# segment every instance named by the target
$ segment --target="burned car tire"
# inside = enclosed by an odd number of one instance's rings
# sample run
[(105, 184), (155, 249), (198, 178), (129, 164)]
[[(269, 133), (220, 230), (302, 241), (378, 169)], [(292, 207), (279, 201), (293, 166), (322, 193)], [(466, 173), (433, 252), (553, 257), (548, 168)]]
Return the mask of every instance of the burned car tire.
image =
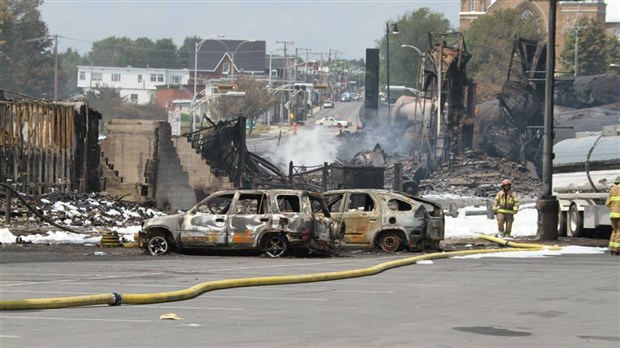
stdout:
[(168, 254), (171, 250), (171, 244), (163, 233), (159, 232), (154, 232), (149, 234), (148, 238), (145, 244), (145, 249), (150, 255), (157, 256)]
[(272, 235), (268, 236), (263, 244), (263, 249), (267, 256), (273, 258), (277, 258), (283, 256), (285, 256), (288, 251), (289, 247), (288, 246), (288, 242), (284, 236), (278, 235)]
[(402, 247), (402, 242), (400, 238), (397, 233), (390, 231), (381, 234), (378, 241), (378, 246), (382, 251), (390, 253), (398, 251)]

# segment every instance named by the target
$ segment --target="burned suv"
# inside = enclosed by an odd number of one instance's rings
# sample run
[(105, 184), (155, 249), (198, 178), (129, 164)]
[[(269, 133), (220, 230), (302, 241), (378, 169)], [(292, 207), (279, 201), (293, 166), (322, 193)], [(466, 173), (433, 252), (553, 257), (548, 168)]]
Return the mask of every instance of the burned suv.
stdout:
[(340, 238), (324, 202), (320, 194), (298, 190), (230, 190), (212, 194), (185, 213), (149, 219), (145, 221), (139, 234), (142, 246), (152, 255), (163, 255), (173, 250), (178, 251), (191, 248), (217, 248), (262, 249), (270, 258), (283, 256), (293, 249), (305, 249), (326, 250), (339, 245), (336, 241)]
[(344, 235), (344, 243), (348, 247), (378, 248), (386, 252), (394, 252), (404, 248), (411, 250), (439, 249), (439, 244), (444, 238), (445, 219), (440, 205), (405, 193), (397, 193), (385, 190), (369, 189), (346, 189), (325, 192), (324, 197), (333, 219), (340, 225), (339, 229)]

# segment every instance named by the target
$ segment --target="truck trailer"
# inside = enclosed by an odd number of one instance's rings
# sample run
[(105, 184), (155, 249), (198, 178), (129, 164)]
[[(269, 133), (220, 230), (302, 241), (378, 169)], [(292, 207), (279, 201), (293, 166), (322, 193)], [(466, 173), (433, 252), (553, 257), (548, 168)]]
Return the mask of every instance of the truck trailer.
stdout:
[(609, 211), (605, 204), (608, 193), (613, 184), (616, 177), (620, 175), (620, 124), (606, 127), (600, 132), (595, 133), (591, 132), (577, 133), (575, 137), (558, 142), (554, 146), (552, 189), (560, 204), (558, 231), (558, 236), (583, 237), (587, 231), (610, 225)]

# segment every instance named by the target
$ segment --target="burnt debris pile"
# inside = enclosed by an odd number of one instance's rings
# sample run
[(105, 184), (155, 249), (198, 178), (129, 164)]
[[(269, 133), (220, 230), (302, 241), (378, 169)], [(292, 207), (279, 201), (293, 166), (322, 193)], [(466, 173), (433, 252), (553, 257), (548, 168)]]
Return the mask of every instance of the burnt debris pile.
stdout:
[(6, 220), (5, 212), (6, 206), (6, 195), (0, 195), (0, 221), (4, 225), (10, 225), (12, 230), (17, 229), (21, 226), (32, 231), (42, 232), (52, 230), (64, 229), (71, 232), (90, 232), (114, 228), (119, 228), (140, 225), (144, 219), (164, 214), (148, 203), (136, 203), (113, 199), (104, 193), (69, 193), (63, 192), (32, 196), (20, 196), (24, 199), (19, 199), (14, 192), (11, 196), (10, 224)]

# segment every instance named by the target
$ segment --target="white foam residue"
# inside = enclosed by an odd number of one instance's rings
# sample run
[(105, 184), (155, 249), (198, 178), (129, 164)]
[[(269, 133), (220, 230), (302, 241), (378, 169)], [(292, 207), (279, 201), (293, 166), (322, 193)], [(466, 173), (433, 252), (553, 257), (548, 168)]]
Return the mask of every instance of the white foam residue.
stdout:
[(500, 258), (541, 258), (551, 256), (556, 256), (566, 254), (604, 254), (607, 248), (577, 246), (576, 246), (567, 246), (562, 248), (559, 250), (550, 250), (550, 249), (526, 251), (516, 251), (492, 253), (461, 256), (457, 256), (453, 258), (478, 259), (487, 257)]
[(94, 244), (100, 242), (101, 237), (82, 234), (78, 234), (69, 232), (61, 231), (51, 231), (44, 235), (39, 234), (33, 235), (26, 235), (21, 237), (24, 242), (29, 242), (37, 244), (43, 243), (60, 244)]
[(421, 261), (416, 261), (416, 264), (431, 264), (435, 263), (431, 260), (419, 260)]
[(7, 244), (11, 244), (16, 242), (16, 236), (12, 234), (10, 230), (7, 228), (0, 228), (0, 243)]

